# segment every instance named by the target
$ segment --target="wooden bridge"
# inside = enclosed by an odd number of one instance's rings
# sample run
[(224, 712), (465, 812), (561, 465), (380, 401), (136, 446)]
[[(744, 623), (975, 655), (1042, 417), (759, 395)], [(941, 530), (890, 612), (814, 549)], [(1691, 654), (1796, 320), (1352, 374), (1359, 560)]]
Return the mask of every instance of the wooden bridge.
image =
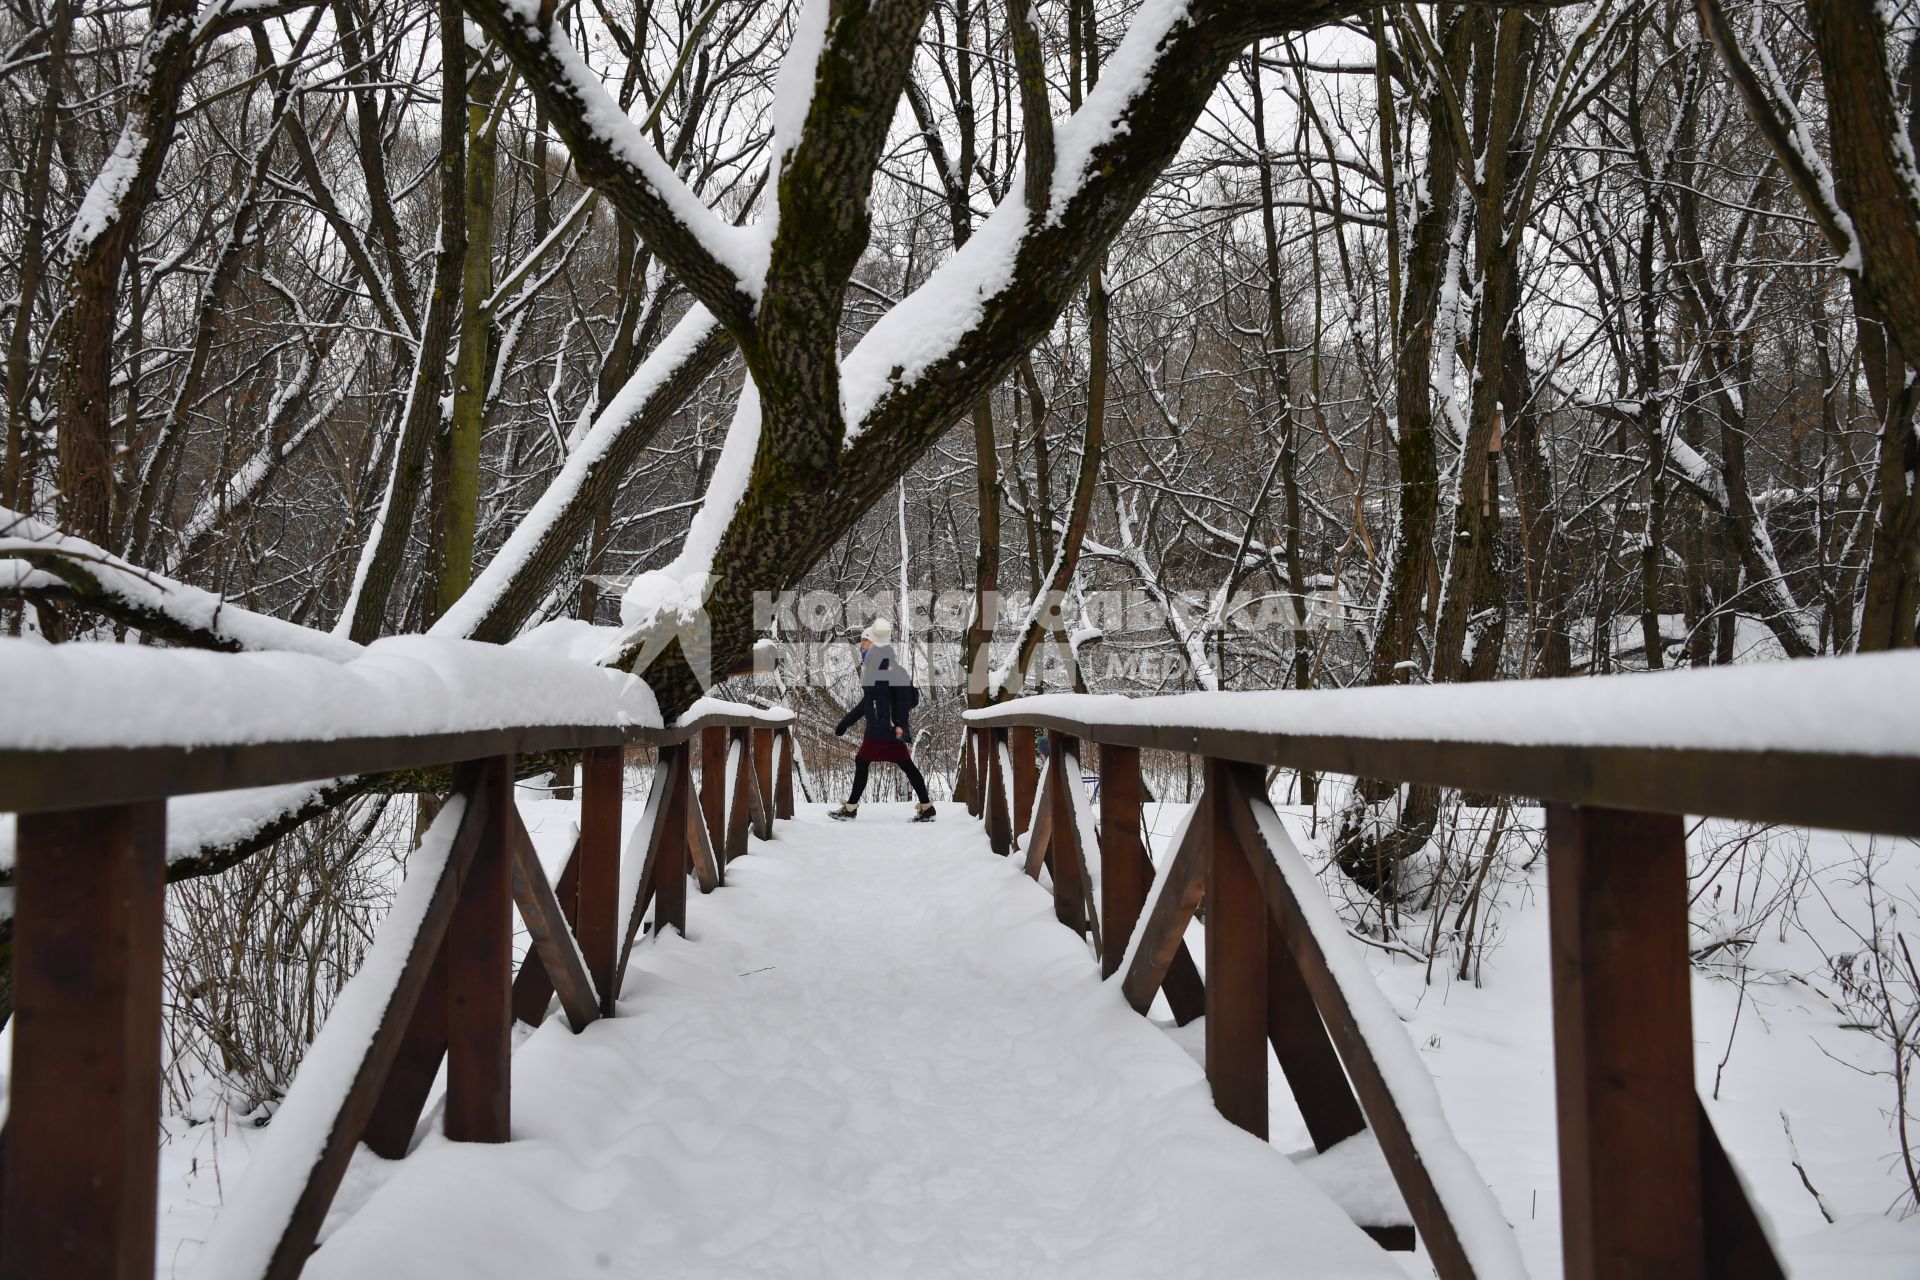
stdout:
[[(1547, 805), (1554, 1020), (1565, 1272), (1570, 1277), (1782, 1276), (1774, 1250), (1694, 1091), (1684, 813), (1920, 836), (1920, 661), (1904, 654), (1647, 676), (1446, 688), (1125, 698), (1044, 696), (968, 714), (966, 824), (828, 826), (795, 804), (790, 716), (705, 702), (673, 726), (476, 724), (449, 731), (321, 741), (247, 733), (188, 745), (47, 745), (0, 735), (0, 809), (16, 813), (13, 1067), (0, 1210), (0, 1278), (153, 1275), (167, 797), (455, 764), (453, 794), (420, 842), (390, 915), (313, 1045), (246, 1181), (231, 1189), (195, 1276), (520, 1274), (529, 1248), (516, 1207), (547, 1191), (540, 1135), (565, 1129), (596, 1145), (573, 1182), (600, 1189), (543, 1273), (901, 1274), (903, 1241), (984, 1273), (1178, 1273), (1189, 1230), (1239, 1244), (1244, 1275), (1396, 1275), (1379, 1245), (1409, 1246), (1405, 1223), (1353, 1222), (1281, 1157), (1149, 1083), (1170, 1048), (1142, 1015), (1162, 991), (1181, 1024), (1205, 1015), (1205, 1076), (1220, 1117), (1265, 1138), (1270, 1045), (1320, 1150), (1370, 1130), (1441, 1277), (1524, 1275), (1510, 1229), (1446, 1122), (1422, 1064), (1268, 799), (1267, 767), (1336, 772), (1526, 797)], [(819, 1165), (786, 1177), (708, 1166), (736, 1115), (715, 1072), (769, 1060), (753, 1041), (800, 1017), (838, 1018), (924, 1085), (873, 1109), (859, 1061), (822, 1071), (808, 1100), (777, 1119), (822, 1152)], [(647, 1000), (675, 985), (667, 961), (726, 944), (774, 975), (751, 996), (712, 995), (712, 1025), (740, 1042), (722, 1061), (674, 1065), (649, 1040), (649, 1021), (682, 1017), (707, 998), (685, 983), (671, 1008)], [(563, 874), (549, 881), (512, 799), (516, 756), (583, 752), (579, 836)], [(1142, 749), (1198, 756), (1205, 790), (1156, 866), (1142, 840)], [(617, 1176), (631, 1161), (673, 1158), (716, 1215), (619, 1196)], [(713, 1100), (705, 1145), (646, 1148), (647, 1116), (669, 1087)], [(386, 1182), (314, 1250), (360, 1146), (396, 1162)], [(575, 1038), (605, 1088), (573, 1087), (588, 1063), (550, 1046), (521, 1064), (512, 1023), (540, 1024), (556, 1006)], [(1048, 1090), (1086, 1091), (1101, 1159), (1040, 1140), (1063, 1100)], [(422, 1116), (444, 1063), (440, 1126), (452, 1144), (507, 1144), (478, 1165), (422, 1155)], [(753, 1182), (774, 1202), (806, 1180), (829, 1208), (741, 1229)], [(901, 1148), (886, 1190), (835, 1173), (840, 1143)], [(628, 749), (658, 753), (644, 811), (623, 843), (622, 783)], [(1069, 1027), (1098, 1043), (1069, 1062), (1035, 1062), (1036, 1027)], [(690, 879), (731, 920), (724, 940), (686, 934)], [(1179, 1156), (1100, 1173), (1174, 1124)], [(1016, 870), (1051, 884), (1052, 920), (1039, 921)], [(451, 1207), (430, 1194), (452, 1168), (468, 1179)], [(1204, 976), (1182, 938), (1204, 912)], [(979, 1100), (979, 1114), (950, 1115), (944, 1089)], [(515, 907), (533, 942), (514, 972)], [(631, 1087), (605, 1085), (608, 1061), (630, 1063)], [(706, 1267), (673, 1266), (675, 1241)]]

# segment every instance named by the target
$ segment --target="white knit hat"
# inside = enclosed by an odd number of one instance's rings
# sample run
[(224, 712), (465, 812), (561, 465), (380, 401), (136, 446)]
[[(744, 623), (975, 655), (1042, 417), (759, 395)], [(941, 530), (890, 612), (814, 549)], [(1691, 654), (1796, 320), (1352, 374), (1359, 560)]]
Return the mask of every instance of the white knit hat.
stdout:
[(891, 622), (883, 617), (875, 619), (862, 634), (864, 638), (878, 645), (890, 644), (893, 632)]

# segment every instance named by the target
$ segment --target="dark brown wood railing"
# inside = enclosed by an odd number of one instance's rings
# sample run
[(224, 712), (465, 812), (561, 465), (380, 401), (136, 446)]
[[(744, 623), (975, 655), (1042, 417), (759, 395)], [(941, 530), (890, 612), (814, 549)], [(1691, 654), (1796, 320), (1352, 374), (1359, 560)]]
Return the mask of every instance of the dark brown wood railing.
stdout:
[[(1731, 679), (1685, 673), (1433, 689), (1119, 699), (1043, 695), (968, 714), (964, 792), (996, 852), (1021, 856), (1030, 875), (1049, 867), (1057, 918), (1087, 936), (1103, 970), (1142, 1015), (1162, 990), (1179, 1024), (1206, 1015), (1206, 1070), (1217, 1106), (1229, 1120), (1265, 1137), (1269, 1043), (1320, 1151), (1370, 1127), (1442, 1278), (1506, 1275), (1520, 1264), (1505, 1223), (1446, 1128), (1415, 1053), (1267, 797), (1268, 769), (1282, 767), (1515, 795), (1545, 803), (1563, 1245), (1567, 1277), (1782, 1277), (1781, 1265), (1694, 1089), (1684, 814), (1920, 837), (1920, 723), (1911, 715), (1920, 669), (1910, 657), (1795, 664)], [(1141, 843), (1141, 750), (1187, 753), (1203, 758), (1204, 791), (1156, 872)], [(1100, 818), (1092, 820), (1081, 780), (1081, 743), (1096, 744)], [(1205, 909), (1205, 982), (1182, 941), (1189, 922)], [(1491, 740), (1487, 722), (1526, 727), (1527, 744)], [(1051, 737), (1044, 778), (1036, 776), (1035, 729)], [(1832, 703), (1809, 697), (1796, 679), (1817, 680)], [(1736, 718), (1753, 729), (1729, 735), (1724, 724)], [(1087, 860), (1099, 859), (1097, 902)]]
[[(537, 1025), (556, 997), (572, 1031), (612, 1013), (648, 905), (659, 928), (685, 929), (689, 873), (704, 893), (724, 882), (725, 865), (793, 813), (791, 714), (711, 707), (678, 727), (536, 726), (377, 739), (58, 751), (0, 750), (0, 811), (16, 811), (13, 1069), (0, 1175), (0, 1280), (144, 1280), (154, 1274), (167, 796), (455, 764), (453, 794), (426, 835), (362, 972), (343, 993), (278, 1115), (260, 1165), (228, 1206), (237, 1220), (217, 1229), (195, 1271), (212, 1276), (291, 1277), (300, 1273), (357, 1144), (394, 1159), (407, 1154), (441, 1063), (447, 1065), (446, 1134), (456, 1141), (505, 1142), (510, 1121), (510, 1028), (515, 1017)], [(557, 750), (583, 753), (580, 836), (556, 885), (548, 881), (512, 800), (515, 756)], [(620, 840), (624, 757), (629, 746), (652, 746), (660, 753), (643, 823), (624, 866)], [(533, 941), (518, 974), (512, 973), (512, 913), (516, 905)], [(697, 802), (691, 760), (697, 749), (703, 762)], [(272, 1167), (275, 1155), (292, 1152), (297, 1167)]]

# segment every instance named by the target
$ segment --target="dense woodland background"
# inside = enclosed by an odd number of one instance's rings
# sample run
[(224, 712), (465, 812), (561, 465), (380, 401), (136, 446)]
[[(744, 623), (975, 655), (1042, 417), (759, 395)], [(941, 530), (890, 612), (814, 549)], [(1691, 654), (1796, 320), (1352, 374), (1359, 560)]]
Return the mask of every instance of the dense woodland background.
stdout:
[[(1046, 648), (1070, 645), (1080, 688), (1136, 692), (1498, 680), (1784, 659), (1912, 646), (1920, 600), (1920, 509), (1909, 353), (1920, 345), (1920, 9), (1911, 0), (1608, 0), (1546, 8), (1294, 5), (1303, 33), (1242, 41), (1188, 136), (1042, 336), (953, 419), (857, 462), (865, 476), (752, 589), (998, 592), (1060, 605), (907, 636), (959, 645), (988, 678), (927, 695), (920, 747), (940, 790), (952, 785), (962, 705), (1042, 684)], [(558, 618), (616, 626), (625, 582), (672, 563), (714, 478), (747, 369), (727, 327), (685, 328), (695, 298), (675, 251), (584, 175), (529, 67), (499, 39), (514, 6), (377, 0), (0, 4), (0, 321), (6, 352), (0, 627), (55, 642), (245, 643), (113, 585), (122, 566), (354, 642), (427, 629), (500, 642)], [(1139, 7), (1133, 0), (938, 0), (930, 6), (875, 167), (834, 337), (843, 352), (963, 246), (1022, 182), (1035, 107), (1065, 117), (1099, 82)], [(175, 895), (180, 1105), (205, 1110), (204, 1084), (270, 1104), (359, 947), (415, 808), (372, 782), (330, 797), (322, 816), (227, 846)], [(775, 79), (800, 17), (791, 3), (578, 0), (545, 9), (688, 187), (729, 223), (764, 217), (774, 200)], [(1490, 924), (1433, 924), (1499, 876), (1450, 880), (1447, 861), (1485, 841), (1483, 807), (1364, 783), (1329, 795), (1329, 875), (1361, 928), (1469, 974)], [(1920, 982), (1890, 910), (1859, 951), (1886, 960), (1860, 987), (1888, 1053), (1902, 1151)], [(817, 800), (840, 785), (828, 728), (850, 692), (788, 670), (729, 689), (798, 706)], [(1084, 596), (1119, 589), (1182, 606), (1135, 626), (1090, 626)], [(541, 519), (539, 550), (475, 586), (511, 533)], [(687, 351), (635, 395), (634, 375), (679, 332)], [(738, 602), (719, 601), (722, 656), (745, 654)], [(585, 476), (562, 471), (597, 423), (615, 423)], [(1343, 624), (1309, 624), (1308, 601), (1334, 598)], [(1317, 780), (1286, 778), (1289, 798), (1312, 804)], [(1530, 857), (1516, 820), (1512, 866)]]

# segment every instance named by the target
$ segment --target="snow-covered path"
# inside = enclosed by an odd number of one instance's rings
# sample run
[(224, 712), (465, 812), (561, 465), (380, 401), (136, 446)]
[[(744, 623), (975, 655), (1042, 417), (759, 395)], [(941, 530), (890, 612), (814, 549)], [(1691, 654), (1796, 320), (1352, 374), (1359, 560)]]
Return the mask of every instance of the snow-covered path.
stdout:
[(988, 852), (980, 827), (948, 805), (934, 826), (909, 826), (906, 806), (871, 806), (855, 825), (838, 826), (812, 807), (731, 868), (725, 889), (689, 901), (689, 940), (671, 936), (639, 949), (618, 1014), (574, 1036), (552, 1018), (514, 1056), (513, 1143), (484, 1148), (431, 1137), (404, 1162), (385, 1164), (361, 1152), (308, 1277), (834, 1276), (1404, 1276), (1276, 1150), (1220, 1120), (1193, 1059), (1101, 983), (1087, 950), (1053, 920), (1049, 895)]

